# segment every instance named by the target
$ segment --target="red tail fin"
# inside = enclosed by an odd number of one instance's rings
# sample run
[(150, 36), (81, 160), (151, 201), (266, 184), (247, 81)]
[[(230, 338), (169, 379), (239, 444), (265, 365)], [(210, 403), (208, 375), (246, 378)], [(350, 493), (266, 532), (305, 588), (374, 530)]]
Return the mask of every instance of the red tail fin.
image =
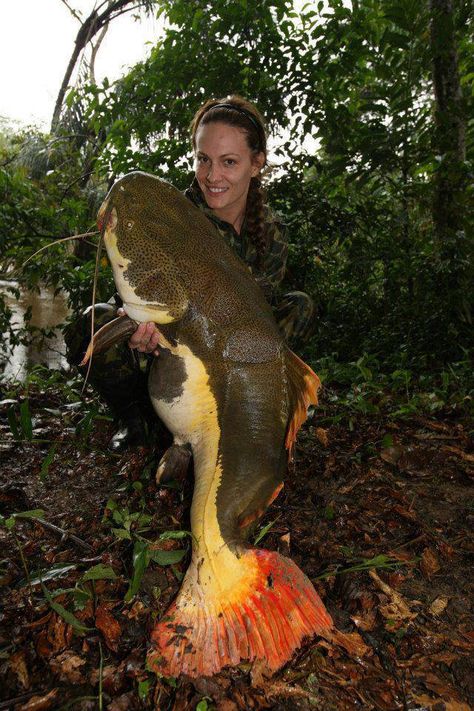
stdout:
[(295, 443), (298, 431), (307, 418), (307, 410), (310, 405), (316, 405), (318, 401), (317, 393), (320, 386), (320, 381), (318, 377), (311, 368), (307, 365), (292, 351), (288, 350), (286, 361), (287, 377), (289, 393), (289, 406), (290, 418), (286, 436), (285, 445), (289, 452), (289, 458), (291, 461), (293, 448)]
[(236, 665), (242, 660), (263, 659), (270, 670), (275, 671), (288, 661), (304, 639), (332, 629), (332, 620), (311, 583), (293, 562), (277, 553), (260, 550), (248, 550), (239, 558), (245, 572), (241, 585), (207, 598), (198, 583), (195, 590), (186, 589), (185, 583), (178, 598), (155, 628), (152, 637), (155, 648), (148, 654), (148, 665), (155, 671), (171, 677), (186, 674), (193, 677), (211, 675), (228, 665)]

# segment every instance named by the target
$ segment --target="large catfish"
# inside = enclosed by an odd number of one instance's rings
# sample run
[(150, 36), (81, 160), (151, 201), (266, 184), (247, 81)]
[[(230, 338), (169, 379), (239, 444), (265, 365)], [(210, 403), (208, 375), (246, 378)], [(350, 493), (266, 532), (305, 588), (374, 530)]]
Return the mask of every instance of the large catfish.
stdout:
[(151, 175), (135, 172), (119, 180), (112, 188), (98, 215), (117, 288), (127, 315), (106, 326), (94, 339), (89, 352), (136, 327), (136, 322), (155, 321), (160, 331), (161, 354), (153, 361), (148, 388), (156, 412), (174, 436), (175, 445), (189, 445), (193, 453), (195, 482), (191, 513), (193, 540), (192, 558), (177, 598), (153, 630), (149, 666), (166, 675), (211, 675), (242, 660), (263, 660), (271, 671), (283, 666), (305, 638), (332, 630), (332, 620), (309, 580), (291, 560), (276, 553), (250, 547), (246, 540), (250, 524), (260, 517), (281, 489), (289, 455), (310, 403), (317, 403), (318, 377), (286, 345), (280, 334), (270, 308), (246, 265), (236, 256), (204, 214), (171, 185)]

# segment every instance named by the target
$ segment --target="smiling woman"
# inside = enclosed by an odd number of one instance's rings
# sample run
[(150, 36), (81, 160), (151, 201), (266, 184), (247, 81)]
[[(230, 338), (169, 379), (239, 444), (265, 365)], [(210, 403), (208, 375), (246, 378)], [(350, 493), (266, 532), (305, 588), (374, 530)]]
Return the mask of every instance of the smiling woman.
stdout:
[[(217, 229), (223, 239), (247, 265), (271, 306), (281, 333), (290, 345), (304, 341), (311, 329), (314, 311), (313, 302), (307, 294), (297, 291), (281, 295), (281, 284), (285, 274), (287, 254), (286, 228), (266, 203), (260, 177), (267, 160), (267, 138), (263, 119), (255, 106), (238, 95), (221, 99), (211, 99), (198, 109), (191, 125), (191, 135), (195, 158), (195, 178), (185, 194), (206, 216)], [(90, 381), (113, 410), (122, 426), (111, 440), (111, 448), (117, 452), (130, 444), (140, 444), (144, 430), (142, 413), (150, 409), (144, 373), (135, 366), (128, 347), (117, 346), (106, 353), (95, 358), (89, 376)], [(76, 364), (82, 360), (90, 335), (89, 316), (84, 314), (67, 334), (70, 362)], [(130, 348), (149, 355), (159, 356), (159, 332), (154, 322), (141, 323), (130, 339)], [(98, 304), (95, 311), (95, 323), (100, 326), (117, 315), (117, 304)]]

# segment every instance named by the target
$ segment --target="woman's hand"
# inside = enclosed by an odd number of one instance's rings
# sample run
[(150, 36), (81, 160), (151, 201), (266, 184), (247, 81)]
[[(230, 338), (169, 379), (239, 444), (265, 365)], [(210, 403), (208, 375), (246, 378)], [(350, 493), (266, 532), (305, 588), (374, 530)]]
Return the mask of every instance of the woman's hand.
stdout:
[[(159, 342), (160, 334), (154, 322), (148, 322), (146, 323), (140, 323), (128, 342), (130, 348), (135, 349), (143, 353), (151, 353), (157, 357), (159, 354), (158, 346)], [(123, 308), (119, 308), (117, 313), (120, 317), (126, 314)]]

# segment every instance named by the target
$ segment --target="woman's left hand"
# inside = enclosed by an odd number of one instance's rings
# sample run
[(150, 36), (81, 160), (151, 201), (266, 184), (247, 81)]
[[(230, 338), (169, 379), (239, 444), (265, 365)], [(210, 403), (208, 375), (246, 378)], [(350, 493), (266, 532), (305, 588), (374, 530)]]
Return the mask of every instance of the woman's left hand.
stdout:
[[(144, 323), (140, 323), (128, 342), (130, 348), (135, 349), (143, 353), (150, 353), (156, 356), (160, 354), (158, 348), (160, 334), (154, 322), (148, 322)], [(117, 313), (120, 317), (126, 314), (123, 308), (119, 308)]]

